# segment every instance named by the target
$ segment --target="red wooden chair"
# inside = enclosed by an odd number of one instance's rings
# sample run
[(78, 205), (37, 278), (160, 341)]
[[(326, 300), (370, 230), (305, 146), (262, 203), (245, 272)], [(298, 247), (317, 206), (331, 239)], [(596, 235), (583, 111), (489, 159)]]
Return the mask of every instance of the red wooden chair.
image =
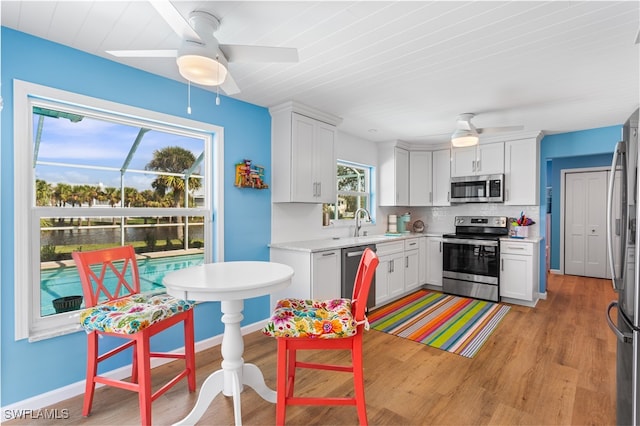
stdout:
[[(189, 392), (195, 391), (195, 358), (193, 312), (193, 302), (176, 299), (166, 294), (154, 295), (140, 294), (140, 282), (134, 248), (128, 246), (93, 251), (72, 253), (81, 281), (86, 308), (80, 314), (81, 324), (88, 334), (87, 373), (82, 416), (88, 416), (91, 410), (96, 382), (137, 392), (139, 400), (141, 425), (151, 425), (151, 403), (183, 378), (187, 378)], [(129, 347), (133, 347), (132, 373), (130, 382), (97, 376), (98, 363)], [(180, 322), (184, 322), (184, 353), (158, 353), (150, 351), (150, 337)], [(185, 367), (180, 373), (152, 394), (150, 361), (151, 357), (185, 359)], [(103, 354), (99, 354), (98, 335), (114, 336), (128, 341)]]
[[(280, 299), (270, 320), (264, 329), (264, 333), (277, 338), (277, 384), (276, 425), (285, 425), (286, 405), (356, 405), (360, 425), (367, 425), (366, 407), (364, 389), (362, 338), (364, 330), (369, 328), (365, 314), (369, 290), (379, 259), (373, 250), (367, 248), (362, 256), (355, 280), (352, 299), (318, 300)], [(349, 372), (353, 374), (355, 395), (351, 397), (305, 397), (293, 396), (296, 368), (303, 368)], [(323, 364), (297, 361), (295, 353), (299, 350), (351, 350), (351, 365)]]

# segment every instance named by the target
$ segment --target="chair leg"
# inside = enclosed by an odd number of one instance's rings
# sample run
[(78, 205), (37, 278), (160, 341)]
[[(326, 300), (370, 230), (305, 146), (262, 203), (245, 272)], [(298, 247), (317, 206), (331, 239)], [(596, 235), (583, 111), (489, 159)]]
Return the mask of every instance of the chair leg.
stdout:
[(287, 357), (288, 361), (287, 368), (287, 397), (293, 397), (294, 391), (295, 381), (296, 367), (297, 353), (296, 349), (291, 349), (291, 348), (287, 350)]
[(91, 413), (92, 404), (95, 388), (95, 378), (97, 373), (98, 355), (98, 336), (96, 332), (92, 332), (87, 335), (87, 364), (86, 377), (85, 390), (82, 414), (83, 416), (87, 416)]
[(148, 333), (141, 332), (136, 340), (138, 368), (138, 376), (140, 416), (141, 426), (151, 425), (152, 404), (151, 397), (152, 396), (151, 387), (150, 356), (150, 342)]
[(287, 385), (288, 375), (287, 355), (288, 351), (287, 347), (287, 343), (285, 339), (277, 339), (277, 378), (276, 391), (277, 395), (276, 404), (276, 426), (283, 426), (285, 422), (286, 408)]
[(363, 355), (361, 339), (353, 339), (352, 360), (354, 379), (354, 386), (357, 411), (360, 425), (365, 426), (368, 424), (366, 410), (366, 405), (364, 387)]
[(131, 379), (131, 383), (139, 383), (138, 378), (138, 361), (137, 350), (138, 346), (135, 342), (132, 347), (132, 368)]
[(188, 388), (190, 392), (194, 392), (196, 388), (196, 375), (195, 352), (194, 325), (193, 310), (190, 310), (184, 322), (185, 350), (185, 361), (186, 367), (189, 371), (188, 376)]

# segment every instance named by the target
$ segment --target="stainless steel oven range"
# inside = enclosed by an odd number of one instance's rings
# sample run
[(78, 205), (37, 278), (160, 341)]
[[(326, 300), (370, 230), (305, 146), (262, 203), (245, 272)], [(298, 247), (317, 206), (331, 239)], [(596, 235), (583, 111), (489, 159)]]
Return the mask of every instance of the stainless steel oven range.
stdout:
[(499, 238), (508, 235), (508, 228), (507, 217), (497, 216), (456, 216), (455, 220), (456, 234), (443, 234), (443, 289), (445, 293), (499, 302)]

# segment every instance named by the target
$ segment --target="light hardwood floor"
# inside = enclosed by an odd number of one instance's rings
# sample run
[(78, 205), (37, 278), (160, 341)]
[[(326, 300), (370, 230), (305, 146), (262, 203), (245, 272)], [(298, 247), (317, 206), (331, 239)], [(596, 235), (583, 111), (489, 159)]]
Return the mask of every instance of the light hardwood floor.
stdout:
[[(472, 360), (374, 330), (365, 334), (365, 383), (369, 423), (373, 425), (411, 425), (434, 424), (475, 425), (615, 425), (615, 338), (604, 320), (607, 303), (616, 298), (609, 281), (571, 276), (549, 276), (547, 300), (541, 300), (534, 309), (514, 305), (490, 338)], [(137, 396), (126, 391), (103, 387), (96, 392), (92, 414), (88, 419), (81, 416), (82, 397), (78, 396), (50, 407), (69, 410), (70, 418), (57, 422), (66, 425), (134, 425), (139, 423)], [(355, 407), (289, 407), (287, 411), (287, 425), (343, 425), (358, 424)], [(153, 403), (153, 424), (167, 425), (182, 419), (195, 403), (197, 393), (188, 394), (184, 381)], [(245, 361), (258, 365), (264, 373), (267, 385), (275, 389), (275, 341), (258, 332), (245, 336)], [(309, 374), (301, 369), (296, 385), (297, 393), (318, 391), (339, 395), (351, 392), (352, 385), (348, 374), (327, 372)], [(244, 425), (272, 425), (275, 420), (275, 406), (263, 400), (248, 387), (242, 396), (242, 417)], [(199, 423), (203, 425), (233, 425), (232, 400), (219, 394)], [(197, 353), (197, 373), (198, 387), (209, 374), (220, 367), (220, 350), (219, 346)], [(154, 370), (154, 378), (160, 379), (176, 368), (169, 363)], [(345, 359), (346, 353), (324, 351), (319, 356)], [(6, 424), (35, 423), (15, 420)]]

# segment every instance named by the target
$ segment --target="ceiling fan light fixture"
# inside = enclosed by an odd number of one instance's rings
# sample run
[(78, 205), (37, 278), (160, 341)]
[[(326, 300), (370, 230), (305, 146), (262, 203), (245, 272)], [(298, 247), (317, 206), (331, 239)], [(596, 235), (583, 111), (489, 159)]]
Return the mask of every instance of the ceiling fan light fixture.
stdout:
[(223, 83), (227, 75), (228, 70), (220, 61), (206, 56), (191, 54), (186, 54), (178, 57), (176, 61), (181, 75), (189, 81), (199, 84), (209, 86), (218, 86)]
[(478, 144), (479, 138), (477, 134), (468, 130), (458, 129), (453, 134), (451, 138), (451, 142), (453, 147), (466, 147), (473, 146)]

